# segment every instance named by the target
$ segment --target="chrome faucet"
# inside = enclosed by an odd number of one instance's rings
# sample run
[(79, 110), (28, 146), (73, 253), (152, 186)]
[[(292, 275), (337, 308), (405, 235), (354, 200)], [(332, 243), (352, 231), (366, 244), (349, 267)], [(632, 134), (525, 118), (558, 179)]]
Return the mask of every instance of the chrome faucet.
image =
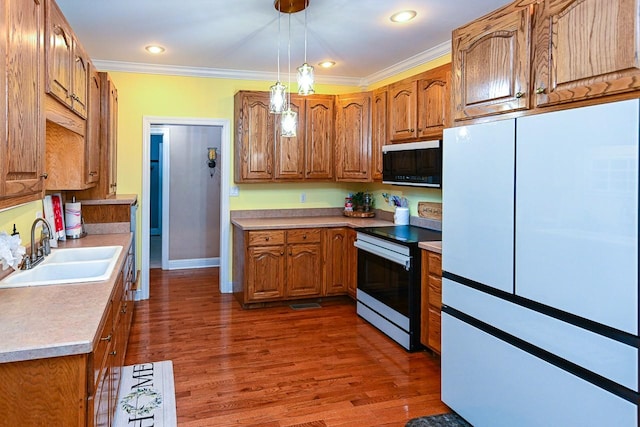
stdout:
[[(50, 226), (47, 221), (40, 217), (35, 219), (32, 225), (31, 230), (30, 257), (26, 254), (21, 267), (23, 270), (32, 268), (42, 261), (45, 257), (51, 253), (50, 244), (49, 240), (52, 235)], [(40, 248), (35, 240), (35, 231), (36, 227), (39, 222), (42, 222), (43, 226), (40, 242)]]

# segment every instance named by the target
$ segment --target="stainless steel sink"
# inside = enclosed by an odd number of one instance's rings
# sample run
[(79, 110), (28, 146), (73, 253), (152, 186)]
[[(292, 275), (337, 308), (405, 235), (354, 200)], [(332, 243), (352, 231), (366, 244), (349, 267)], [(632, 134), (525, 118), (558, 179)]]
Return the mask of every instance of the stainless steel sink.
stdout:
[(17, 271), (8, 276), (0, 282), (0, 288), (23, 287), (88, 282), (98, 282), (106, 280), (110, 277), (120, 254), (123, 246), (109, 246), (107, 247), (97, 247), (62, 249), (53, 250), (50, 256), (46, 257), (42, 263), (29, 270)]

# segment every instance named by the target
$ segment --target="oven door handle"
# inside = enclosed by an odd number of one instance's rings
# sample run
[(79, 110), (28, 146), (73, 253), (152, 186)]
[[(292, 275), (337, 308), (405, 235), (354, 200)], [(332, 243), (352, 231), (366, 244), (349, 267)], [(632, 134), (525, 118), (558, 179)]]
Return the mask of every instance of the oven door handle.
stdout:
[(411, 257), (377, 246), (361, 240), (357, 240), (354, 242), (354, 246), (359, 249), (393, 262), (400, 265), (404, 266), (405, 270), (409, 271), (411, 267)]

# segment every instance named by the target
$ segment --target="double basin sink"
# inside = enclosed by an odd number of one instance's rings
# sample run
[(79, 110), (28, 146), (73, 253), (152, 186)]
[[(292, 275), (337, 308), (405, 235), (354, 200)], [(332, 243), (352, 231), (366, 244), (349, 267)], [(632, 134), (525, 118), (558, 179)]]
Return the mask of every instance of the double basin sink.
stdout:
[(89, 282), (98, 282), (106, 280), (110, 277), (122, 250), (123, 246), (99, 246), (92, 247), (57, 249), (52, 249), (51, 254), (32, 269), (16, 271), (0, 281), (0, 289), (7, 288)]

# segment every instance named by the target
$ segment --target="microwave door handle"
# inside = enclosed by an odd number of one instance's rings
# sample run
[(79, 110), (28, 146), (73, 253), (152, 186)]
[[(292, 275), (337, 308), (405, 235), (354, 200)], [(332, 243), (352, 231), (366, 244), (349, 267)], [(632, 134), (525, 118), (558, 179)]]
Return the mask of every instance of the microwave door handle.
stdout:
[(399, 254), (395, 252), (357, 239), (354, 243), (354, 246), (359, 249), (390, 261), (403, 266), (405, 270), (409, 271), (411, 267), (411, 257), (405, 255)]

